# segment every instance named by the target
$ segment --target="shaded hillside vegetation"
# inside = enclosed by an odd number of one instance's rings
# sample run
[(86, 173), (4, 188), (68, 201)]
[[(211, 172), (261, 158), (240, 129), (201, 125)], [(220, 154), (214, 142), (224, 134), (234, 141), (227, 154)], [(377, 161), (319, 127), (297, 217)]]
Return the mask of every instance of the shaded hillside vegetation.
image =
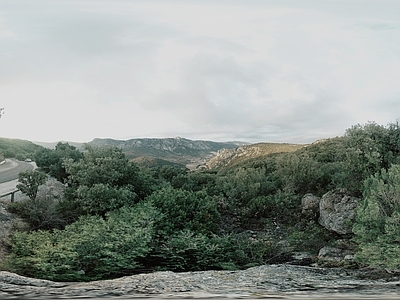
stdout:
[[(128, 160), (120, 148), (87, 145), (84, 154), (68, 144), (59, 143), (55, 150), (38, 151), (35, 156), (42, 171), (57, 175), (59, 180), (68, 184), (60, 201), (45, 197), (9, 205), (8, 210), (17, 214), (23, 212), (36, 216), (34, 227), (27, 231), (17, 231), (7, 240), (8, 258), (2, 265), (3, 269), (39, 278), (72, 281), (112, 278), (130, 274), (160, 270), (182, 271), (216, 269), (241, 269), (262, 264), (286, 261), (297, 251), (306, 251), (314, 256), (314, 262), (319, 249), (327, 245), (334, 245), (345, 240), (357, 243), (356, 262), (350, 266), (374, 266), (400, 268), (398, 249), (400, 209), (398, 198), (400, 191), (400, 128), (397, 123), (386, 126), (370, 123), (349, 128), (343, 136), (325, 140), (288, 152), (273, 153), (216, 169), (190, 172), (180, 166), (154, 163), (139, 164)], [(317, 223), (318, 215), (306, 215), (301, 213), (301, 199), (307, 192), (319, 196), (338, 188), (360, 199), (353, 234), (342, 235), (329, 231)], [(57, 208), (48, 212), (39, 208), (51, 206)]]
[(0, 157), (9, 158), (15, 158), (21, 160), (28, 158), (33, 158), (35, 151), (41, 149), (42, 147), (30, 141), (17, 139), (0, 138)]

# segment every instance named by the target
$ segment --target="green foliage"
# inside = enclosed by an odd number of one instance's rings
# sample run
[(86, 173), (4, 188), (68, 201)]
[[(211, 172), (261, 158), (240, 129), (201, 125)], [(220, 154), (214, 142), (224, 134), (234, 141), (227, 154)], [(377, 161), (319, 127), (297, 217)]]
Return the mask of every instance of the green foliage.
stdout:
[(83, 185), (78, 187), (76, 193), (79, 200), (80, 206), (80, 210), (81, 214), (86, 215), (104, 215), (108, 212), (119, 208), (125, 206), (133, 206), (137, 201), (137, 195), (133, 192), (133, 188), (129, 187), (113, 187), (107, 184), (100, 183), (94, 185), (90, 187)]
[(21, 232), (15, 233), (12, 239), (11, 253), (6, 264), (10, 270), (24, 275), (53, 280), (63, 281), (92, 280), (129, 274), (139, 267), (139, 260), (147, 255), (150, 250), (150, 242), (153, 236), (154, 221), (157, 217), (157, 212), (150, 204), (140, 204), (133, 208), (122, 208), (107, 214), (106, 219), (95, 216), (88, 216), (82, 217), (76, 222), (68, 226), (62, 231), (56, 230), (52, 233), (45, 231), (38, 231), (29, 233)]
[(186, 174), (179, 174), (172, 179), (171, 182), (172, 186), (176, 188), (181, 188), (188, 191), (199, 191), (204, 190), (210, 195), (215, 195), (218, 191), (217, 192), (216, 182), (217, 178), (215, 174), (207, 171), (199, 172), (200, 171), (196, 171)]
[(259, 196), (254, 198), (250, 200), (243, 213), (243, 223), (250, 223), (257, 219), (269, 219), (278, 220), (283, 223), (288, 224), (292, 224), (298, 222), (301, 216), (300, 211), (301, 197), (296, 194), (279, 190), (274, 194), (263, 196)]
[(56, 146), (54, 150), (43, 148), (36, 151), (34, 156), (36, 164), (40, 167), (42, 171), (47, 173), (54, 177), (61, 182), (63, 182), (67, 179), (68, 175), (64, 166), (63, 162), (67, 159), (74, 161), (78, 161), (83, 158), (83, 153), (78, 150), (73, 146), (66, 143), (59, 142)]
[(176, 164), (166, 161), (147, 158), (139, 159), (135, 159), (134, 162), (138, 165), (140, 169), (152, 176), (156, 180), (171, 182), (173, 181), (175, 177), (180, 176), (180, 175), (185, 176), (188, 170), (182, 165)]
[[(303, 155), (288, 153), (279, 160), (277, 169), (278, 175), (282, 180), (284, 189), (290, 192), (297, 192), (301, 189), (305, 189), (307, 192), (309, 185), (313, 186), (312, 183), (314, 183), (316, 179), (315, 177), (319, 178), (321, 175), (317, 167), (317, 162), (314, 160), (309, 158), (307, 154)], [(306, 184), (306, 187), (302, 186)]]
[(40, 149), (44, 148), (40, 146), (33, 143), (29, 141), (16, 139), (0, 138), (0, 151), (4, 156), (6, 158), (17, 158), (21, 160), (34, 157), (34, 153), (39, 149)]
[(353, 190), (350, 186), (349, 190), (362, 192), (363, 188), (363, 181), (383, 169), (388, 170), (392, 164), (396, 164), (400, 163), (400, 128), (398, 124), (390, 123), (387, 127), (371, 122), (364, 125), (356, 125), (347, 130), (344, 139), (344, 143), (346, 150), (346, 165), (348, 173), (348, 180), (353, 183)]
[(40, 230), (38, 229), (48, 230), (56, 228), (60, 229), (64, 227), (67, 223), (60, 212), (59, 212), (57, 204), (58, 204), (57, 200), (53, 198), (46, 195), (42, 198), (39, 197), (34, 200), (22, 201), (15, 202), (7, 204), (7, 211), (15, 214), (22, 218), (24, 221), (28, 223), (31, 230)]
[(228, 269), (230, 270), (249, 267), (262, 264), (267, 260), (277, 255), (278, 249), (270, 239), (258, 239), (247, 233), (236, 234), (232, 234), (221, 236), (213, 235), (209, 236), (191, 231), (186, 229), (178, 232), (169, 237), (167, 241), (162, 246), (157, 254), (162, 260), (160, 267), (165, 269), (177, 271), (220, 269)]
[(271, 194), (275, 192), (279, 189), (280, 182), (279, 178), (275, 177), (273, 173), (268, 173), (264, 167), (256, 168), (251, 168), (239, 167), (234, 172), (218, 178), (216, 184), (222, 189), (222, 193), (226, 196), (233, 205), (240, 207), (247, 206), (248, 202), (258, 196)]
[(67, 172), (70, 173), (70, 183), (88, 186), (92, 186), (96, 184), (108, 184), (111, 186), (121, 186), (124, 184), (128, 184), (131, 179), (129, 175), (136, 172), (137, 167), (133, 164), (129, 164), (121, 150), (117, 148), (105, 148), (86, 146), (86, 151), (83, 159), (79, 161), (74, 161), (70, 159), (66, 160), (64, 164), (65, 164)]
[(357, 256), (358, 261), (374, 266), (381, 266), (399, 268), (400, 264), (399, 254), (400, 254), (400, 189), (400, 165), (392, 165), (388, 171), (382, 169), (381, 172), (369, 178), (365, 181), (364, 194), (364, 202), (358, 213), (356, 223), (353, 228), (355, 235), (355, 241), (359, 243), (360, 251)]
[(116, 148), (101, 148), (88, 146), (83, 159), (76, 161), (70, 159), (64, 160), (64, 165), (69, 175), (68, 180), (69, 186), (65, 194), (65, 198), (59, 205), (74, 211), (75, 217), (82, 215), (99, 215), (103, 216), (109, 211), (125, 206), (131, 206), (151, 192), (151, 185), (148, 185), (149, 181), (142, 174), (139, 169), (134, 163), (128, 162), (121, 150)]
[(20, 172), (18, 176), (18, 180), (19, 184), (17, 184), (17, 188), (23, 193), (26, 194), (33, 202), (36, 198), (39, 186), (45, 183), (47, 178), (46, 174), (42, 172), (34, 170), (32, 171), (28, 170), (30, 171)]
[(147, 201), (151, 202), (159, 209), (163, 216), (158, 225), (160, 234), (167, 236), (179, 230), (188, 229), (200, 233), (204, 233), (215, 232), (220, 219), (219, 213), (217, 209), (217, 205), (213, 198), (207, 195), (204, 191), (192, 192), (179, 189), (175, 189), (171, 187), (165, 187), (155, 192), (147, 198)]
[(333, 241), (336, 236), (321, 226), (314, 220), (308, 221), (304, 221), (296, 224), (291, 230), (288, 237), (288, 241), (290, 245), (294, 251), (307, 251), (315, 255), (317, 255), (320, 249)]
[[(314, 220), (305, 220), (300, 211), (300, 202), (305, 192), (319, 196), (336, 188), (345, 188), (355, 195), (364, 195), (364, 202), (358, 213), (354, 231), (360, 250), (357, 256), (359, 262), (375, 266), (400, 267), (400, 243), (400, 129), (397, 123), (386, 127), (371, 123), (351, 127), (343, 137), (319, 141), (287, 153), (275, 153), (214, 170), (188, 172), (184, 167), (141, 158), (141, 167), (127, 160), (121, 149), (87, 146), (84, 154), (67, 144), (59, 143), (55, 150), (39, 150), (35, 158), (41, 169), (68, 183), (64, 196), (59, 202), (39, 197), (33, 201), (10, 204), (10, 209), (24, 218), (36, 232), (15, 234), (11, 244), (11, 254), (8, 261), (9, 269), (30, 276), (60, 280), (83, 280), (109, 278), (133, 273), (139, 270), (154, 270), (165, 269), (179, 271), (217, 269), (237, 269), (274, 261), (283, 253), (292, 250), (317, 252), (322, 246), (332, 243), (337, 237), (321, 228)], [(283, 251), (277, 242), (281, 237), (288, 243)], [(264, 231), (264, 235), (255, 234), (254, 230)], [(52, 229), (48, 233), (37, 229)]]

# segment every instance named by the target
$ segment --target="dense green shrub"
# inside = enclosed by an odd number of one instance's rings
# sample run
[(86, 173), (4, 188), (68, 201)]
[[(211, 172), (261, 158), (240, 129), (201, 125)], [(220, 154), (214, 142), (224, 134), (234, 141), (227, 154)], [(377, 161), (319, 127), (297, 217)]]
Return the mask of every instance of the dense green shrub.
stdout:
[(11, 254), (8, 259), (7, 265), (10, 270), (21, 274), (40, 278), (65, 281), (90, 280), (113, 277), (131, 273), (140, 266), (139, 260), (147, 255), (151, 249), (150, 245), (154, 232), (154, 222), (157, 218), (158, 212), (150, 204), (139, 204), (131, 209), (125, 207), (107, 214), (106, 219), (96, 216), (82, 216), (76, 223), (66, 226), (65, 230), (56, 230), (51, 233), (47, 231), (38, 231), (29, 233), (23, 232), (16, 232), (12, 238)]
[(59, 142), (56, 146), (54, 150), (45, 148), (38, 149), (34, 155), (35, 162), (42, 171), (47, 173), (61, 182), (65, 182), (69, 174), (67, 172), (64, 165), (64, 160), (69, 159), (73, 161), (80, 161), (83, 157), (83, 153), (81, 152), (73, 146), (66, 143)]
[(200, 171), (195, 171), (187, 174), (181, 174), (175, 177), (171, 182), (173, 187), (195, 192), (203, 190), (207, 192), (210, 196), (218, 193), (218, 187), (216, 183), (217, 177), (214, 173), (207, 171), (198, 172)]
[(128, 161), (120, 149), (114, 148), (108, 148), (88, 147), (83, 159), (76, 161), (70, 159), (64, 160), (64, 165), (68, 174), (68, 187), (65, 192), (65, 196), (59, 207), (63, 207), (65, 212), (71, 214), (75, 219), (81, 215), (99, 215), (103, 216), (108, 212), (124, 206), (131, 206), (152, 192), (152, 182), (140, 172), (139, 168), (133, 163)]
[(216, 269), (216, 270), (225, 269), (233, 270), (234, 269), (250, 267), (264, 263), (269, 259), (277, 255), (278, 251), (276, 244), (269, 239), (258, 239), (250, 233), (230, 234), (221, 236), (213, 235), (209, 236), (188, 230), (182, 230), (170, 236), (164, 244), (159, 249), (155, 256), (161, 257), (160, 268), (177, 271), (201, 270)]
[(216, 183), (220, 188), (223, 194), (228, 200), (233, 205), (240, 207), (247, 206), (249, 201), (256, 197), (275, 193), (279, 188), (281, 183), (279, 178), (275, 177), (274, 173), (270, 173), (263, 167), (258, 168), (240, 167), (230, 173), (223, 176), (221, 176), (217, 179)]
[(171, 187), (166, 187), (155, 192), (147, 198), (147, 201), (153, 203), (155, 207), (157, 207), (163, 215), (158, 224), (158, 228), (159, 234), (166, 236), (170, 235), (177, 231), (187, 229), (200, 233), (206, 234), (212, 232), (216, 232), (220, 217), (219, 213), (217, 209), (217, 205), (213, 197), (208, 196), (205, 191), (192, 192), (180, 189), (175, 189)]
[(333, 241), (336, 237), (334, 233), (330, 232), (326, 229), (321, 226), (314, 220), (309, 221), (305, 221), (300, 222), (293, 227), (291, 229), (288, 236), (288, 240), (290, 247), (292, 247), (294, 251), (306, 251), (311, 253), (317, 255), (320, 249)]
[(364, 180), (380, 171), (382, 169), (388, 170), (392, 164), (396, 164), (400, 163), (400, 128), (398, 123), (389, 124), (387, 127), (379, 125), (374, 122), (371, 122), (364, 125), (355, 125), (348, 129), (344, 137), (344, 144), (346, 151), (346, 155), (347, 179), (353, 186), (346, 187), (350, 190), (361, 195), (363, 188), (363, 184)]
[(48, 230), (56, 228), (61, 229), (67, 224), (67, 220), (64, 219), (63, 214), (60, 213), (58, 207), (58, 200), (53, 198), (46, 195), (46, 196), (37, 198), (34, 200), (29, 200), (10, 203), (6, 206), (8, 211), (17, 215), (27, 222), (31, 230), (40, 230), (38, 229)]
[(246, 207), (243, 211), (243, 223), (247, 223), (255, 219), (261, 219), (259, 218), (278, 220), (283, 223), (289, 224), (293, 224), (299, 221), (299, 217), (301, 217), (300, 210), (301, 198), (299, 195), (292, 193), (278, 190), (275, 194), (272, 194), (264, 196), (259, 196), (251, 199)]
[(357, 220), (353, 228), (355, 235), (355, 240), (359, 245), (360, 250), (356, 257), (360, 262), (375, 266), (380, 266), (400, 268), (400, 170), (400, 165), (392, 165), (388, 171), (384, 170), (369, 178), (365, 181), (364, 194), (364, 202), (358, 211)]
[(100, 184), (95, 184), (90, 187), (83, 185), (79, 186), (76, 191), (76, 195), (79, 200), (79, 206), (80, 214), (85, 215), (100, 215), (104, 216), (108, 212), (119, 208), (125, 206), (133, 206), (137, 201), (137, 195), (132, 191), (133, 189), (128, 186), (120, 187), (113, 187), (107, 184), (99, 183)]

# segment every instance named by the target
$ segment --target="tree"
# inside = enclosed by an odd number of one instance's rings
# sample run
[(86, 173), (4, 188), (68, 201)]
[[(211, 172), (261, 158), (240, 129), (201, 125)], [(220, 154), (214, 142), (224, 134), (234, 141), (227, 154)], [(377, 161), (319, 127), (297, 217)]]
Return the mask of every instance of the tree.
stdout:
[(72, 159), (63, 160), (66, 171), (69, 175), (68, 180), (68, 187), (65, 194), (65, 199), (59, 204), (66, 207), (65, 212), (72, 213), (77, 217), (80, 215), (99, 215), (104, 216), (108, 212), (126, 206), (131, 206), (149, 194), (151, 189), (147, 184), (146, 178), (140, 172), (139, 168), (133, 163), (128, 161), (120, 149), (108, 147), (98, 147), (86, 146), (87, 151), (84, 155), (83, 159), (76, 161)]
[(38, 187), (46, 182), (47, 175), (44, 173), (40, 171), (32, 170), (34, 171), (30, 171), (20, 172), (17, 187), (21, 192), (27, 195), (30, 199), (34, 201), (36, 198), (38, 190)]
[(1, 117), (4, 113), (4, 108), (0, 108), (0, 119)]
[(43, 148), (36, 151), (34, 155), (35, 161), (37, 165), (41, 168), (41, 170), (49, 174), (54, 177), (61, 182), (65, 182), (69, 175), (66, 170), (64, 164), (64, 160), (68, 159), (74, 161), (78, 161), (83, 158), (83, 153), (77, 149), (73, 146), (66, 143), (59, 142), (56, 146), (54, 150)]
[(384, 162), (386, 147), (388, 144), (389, 132), (384, 126), (376, 124), (375, 122), (370, 122), (364, 125), (356, 125), (347, 130), (344, 137), (344, 143), (346, 147), (346, 165), (349, 182), (353, 182), (354, 187), (353, 190), (357, 195), (357, 190), (361, 195), (363, 187), (363, 181), (383, 168), (388, 169), (388, 164)]

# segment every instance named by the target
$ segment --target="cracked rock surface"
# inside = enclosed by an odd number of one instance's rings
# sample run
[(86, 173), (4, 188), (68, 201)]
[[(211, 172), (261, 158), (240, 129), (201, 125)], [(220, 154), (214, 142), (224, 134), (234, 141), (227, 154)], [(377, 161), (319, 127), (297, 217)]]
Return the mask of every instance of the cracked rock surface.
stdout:
[(130, 299), (147, 298), (162, 299), (166, 298), (173, 299), (196, 298), (201, 299), (222, 298), (259, 299), (257, 298), (292, 299), (326, 298), (333, 299), (369, 299), (374, 298), (391, 299), (397, 299), (400, 286), (400, 277), (396, 274), (387, 274), (379, 279), (372, 279), (371, 271), (333, 269), (299, 266), (281, 264), (279, 265), (266, 265), (238, 271), (212, 271), (177, 273), (166, 271), (122, 277), (117, 279), (75, 283), (55, 282), (45, 280), (28, 278), (7, 272), (0, 272), (0, 299), (65, 299), (100, 298)]

